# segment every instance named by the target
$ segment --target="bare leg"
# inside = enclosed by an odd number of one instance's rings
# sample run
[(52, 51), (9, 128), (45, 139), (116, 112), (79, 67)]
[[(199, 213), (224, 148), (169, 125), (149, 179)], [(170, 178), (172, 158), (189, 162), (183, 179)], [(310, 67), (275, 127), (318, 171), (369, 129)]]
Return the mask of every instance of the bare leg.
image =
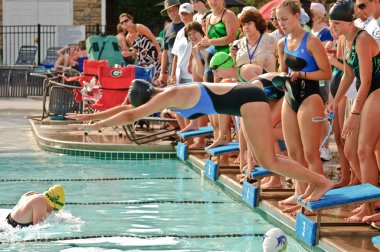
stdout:
[(334, 188), (339, 188), (348, 185), (350, 182), (350, 168), (349, 163), (344, 153), (344, 139), (341, 138), (341, 131), (343, 127), (345, 112), (346, 102), (346, 98), (344, 97), (340, 102), (338, 105), (338, 111), (336, 111), (336, 117), (334, 123), (334, 137), (336, 142), (338, 153), (339, 161), (341, 169), (341, 178), (339, 182), (335, 184)]
[(209, 146), (208, 148), (214, 148), (220, 146), (226, 145), (229, 143), (230, 139), (231, 132), (230, 131), (230, 116), (222, 115), (218, 115), (219, 129), (219, 133), (217, 138), (214, 142), (214, 143)]
[[(304, 149), (303, 147), (297, 115), (293, 109), (289, 106), (285, 99), (282, 105), (282, 121), (283, 133), (285, 141), (287, 146), (288, 152), (289, 157), (304, 166), (309, 167), (305, 159)], [(303, 194), (306, 187), (301, 181), (294, 181), (295, 190), (295, 194), (286, 199), (278, 202), (281, 205), (293, 205), (297, 204), (295, 196)]]
[[(368, 183), (373, 185), (378, 186), (379, 170), (376, 159), (375, 154), (375, 148), (377, 143), (380, 138), (380, 126), (378, 122), (380, 118), (380, 112), (376, 106), (380, 99), (380, 89), (370, 94), (365, 103), (362, 110), (362, 113), (359, 119), (360, 121), (356, 127), (359, 128), (358, 145), (358, 155), (360, 163), (361, 173), (362, 179), (362, 183)], [(347, 221), (354, 222), (362, 221), (363, 217), (372, 214), (374, 210), (372, 205), (368, 203), (365, 203), (359, 212), (352, 216), (347, 219)], [(360, 116), (358, 115), (350, 115), (353, 116)]]
[(241, 115), (242, 113), (244, 127), (250, 130), (246, 132), (247, 136), (247, 141), (258, 159), (259, 164), (267, 169), (280, 175), (288, 177), (314, 185), (314, 189), (310, 195), (304, 201), (306, 202), (318, 200), (329, 190), (333, 187), (333, 183), (323, 176), (309, 170), (298, 163), (285, 157), (275, 155), (273, 144), (274, 140), (270, 117), (270, 110), (268, 104), (263, 102), (253, 102), (244, 104), (241, 108)]

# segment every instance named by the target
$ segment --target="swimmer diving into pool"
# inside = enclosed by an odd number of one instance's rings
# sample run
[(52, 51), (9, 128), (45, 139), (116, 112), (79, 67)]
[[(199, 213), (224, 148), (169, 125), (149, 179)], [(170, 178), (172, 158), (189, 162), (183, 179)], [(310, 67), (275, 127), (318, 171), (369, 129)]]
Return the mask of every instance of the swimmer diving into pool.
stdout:
[[(101, 128), (130, 124), (165, 108), (169, 108), (186, 118), (193, 119), (203, 115), (216, 114), (228, 114), (242, 117), (243, 125), (247, 129), (247, 140), (254, 153), (259, 164), (267, 169), (280, 175), (292, 178), (309, 184), (304, 194), (300, 196), (305, 202), (316, 201), (335, 185), (322, 175), (311, 171), (292, 160), (276, 154), (273, 146), (274, 138), (271, 125), (270, 110), (267, 98), (263, 90), (251, 84), (226, 83), (222, 85), (210, 83), (190, 83), (186, 85), (176, 85), (163, 88), (157, 88), (147, 81), (137, 79), (132, 81), (129, 93), (129, 100), (132, 105), (122, 105), (109, 110), (93, 114), (81, 114), (71, 113), (66, 115), (67, 118), (85, 121), (102, 120), (92, 124), (81, 124), (80, 128), (87, 130), (93, 130)], [(78, 123), (70, 126), (78, 129)]]
[(64, 206), (65, 202), (65, 193), (63, 187), (60, 185), (56, 185), (52, 187), (47, 189), (44, 193), (40, 194), (36, 192), (28, 192), (23, 195), (18, 202), (11, 212), (6, 218), (6, 222), (14, 228), (21, 227), (21, 228), (40, 223), (53, 211), (59, 211)]

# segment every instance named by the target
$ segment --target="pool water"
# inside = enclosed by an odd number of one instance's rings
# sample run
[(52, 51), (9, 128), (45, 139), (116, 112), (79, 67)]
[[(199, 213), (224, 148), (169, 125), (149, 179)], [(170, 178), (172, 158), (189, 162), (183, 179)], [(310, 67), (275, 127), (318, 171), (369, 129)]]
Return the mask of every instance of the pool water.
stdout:
[[(65, 188), (67, 204), (62, 211), (53, 214), (42, 223), (24, 229), (12, 228), (3, 221), (0, 221), (0, 250), (15, 251), (121, 251), (125, 250), (178, 251), (262, 251), (262, 235), (273, 226), (263, 220), (259, 215), (240, 203), (235, 201), (180, 161), (167, 159), (155, 160), (104, 160), (50, 153), (40, 150), (34, 140), (28, 121), (18, 114), (1, 113), (0, 137), (3, 143), (0, 147), (0, 216), (4, 217), (18, 200), (21, 195), (28, 191), (41, 192), (55, 184), (61, 184)], [(306, 250), (288, 236), (288, 251), (303, 251)]]

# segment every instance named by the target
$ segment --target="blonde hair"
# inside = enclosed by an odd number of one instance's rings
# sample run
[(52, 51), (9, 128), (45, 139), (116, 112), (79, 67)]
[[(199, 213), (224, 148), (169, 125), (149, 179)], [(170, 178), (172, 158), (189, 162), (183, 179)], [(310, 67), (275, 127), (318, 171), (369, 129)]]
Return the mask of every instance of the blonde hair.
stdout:
[(134, 18), (131, 14), (127, 13), (122, 13), (121, 15), (120, 13), (119, 20), (121, 20), (121, 18), (126, 17), (130, 20), (134, 21)]
[(300, 15), (301, 11), (301, 4), (299, 0), (285, 0), (277, 7), (278, 9), (281, 8), (288, 7), (293, 15), (299, 13)]

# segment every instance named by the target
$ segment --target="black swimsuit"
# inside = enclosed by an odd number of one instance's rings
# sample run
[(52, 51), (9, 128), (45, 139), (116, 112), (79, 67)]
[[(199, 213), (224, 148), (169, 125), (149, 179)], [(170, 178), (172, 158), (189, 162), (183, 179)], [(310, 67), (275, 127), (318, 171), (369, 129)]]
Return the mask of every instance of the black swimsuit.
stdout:
[[(308, 53), (307, 48), (307, 39), (310, 33), (306, 32), (299, 46), (296, 50), (292, 51), (288, 49), (287, 44), (287, 36), (285, 37), (284, 46), (284, 61), (286, 65), (292, 71), (301, 71), (305, 73), (316, 71), (319, 69), (317, 64), (313, 56)], [(316, 94), (322, 98), (320, 91), (319, 82), (317, 81), (305, 79), (297, 79), (292, 85), (292, 90), (293, 96), (291, 96), (288, 91), (285, 96), (288, 103), (293, 110), (297, 112), (303, 101), (310, 96)]]
[[(195, 83), (198, 84), (201, 90), (201, 93), (198, 101), (193, 107), (185, 109), (171, 109), (183, 117), (189, 119), (194, 119), (204, 115), (219, 114), (225, 114), (230, 115), (241, 116), (240, 107), (246, 103), (253, 102), (264, 102), (268, 103), (268, 99), (266, 95), (263, 90), (251, 84), (238, 84), (229, 91), (227, 93), (219, 95), (212, 92), (207, 86), (202, 83)], [(195, 85), (193, 84), (187, 84), (190, 85)]]
[(10, 213), (6, 218), (7, 223), (13, 227), (14, 228), (19, 227), (24, 228), (22, 227), (27, 227), (33, 224), (32, 222), (30, 223), (23, 224), (25, 223), (19, 223), (12, 218)]
[(276, 88), (270, 80), (260, 77), (255, 77), (249, 82), (254, 82), (252, 81), (257, 80), (261, 82), (264, 87), (264, 91), (266, 94), (269, 100), (277, 100), (281, 99), (284, 95), (284, 92)]

